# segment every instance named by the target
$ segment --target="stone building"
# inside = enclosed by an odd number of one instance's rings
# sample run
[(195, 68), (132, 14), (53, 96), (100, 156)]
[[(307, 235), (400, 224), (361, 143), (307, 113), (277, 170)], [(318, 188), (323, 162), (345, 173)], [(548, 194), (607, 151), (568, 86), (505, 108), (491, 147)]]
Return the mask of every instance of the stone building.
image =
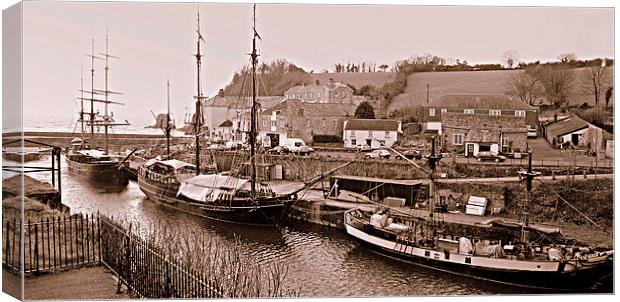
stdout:
[(321, 84), (303, 85), (294, 86), (284, 92), (284, 97), (287, 99), (296, 99), (306, 103), (341, 104), (354, 104), (353, 91), (354, 90), (345, 84), (341, 83), (336, 83), (330, 80), (330, 83), (322, 85)]
[[(261, 139), (264, 145), (271, 147), (284, 144), (287, 138), (299, 138), (308, 144), (313, 142), (313, 135), (341, 135), (343, 122), (355, 113), (356, 106), (352, 104), (338, 104), (306, 103), (299, 100), (288, 99), (278, 103), (267, 109), (263, 110), (258, 114), (257, 121), (257, 128)], [(240, 132), (249, 132), (249, 111), (240, 117), (237, 122), (240, 126)]]
[(527, 128), (535, 130), (538, 124), (538, 109), (524, 102), (517, 98), (503, 95), (447, 95), (435, 100), (424, 106), (422, 120), (425, 124), (425, 131), (434, 131), (442, 135), (442, 119), (445, 114), (458, 114), (478, 116), (505, 117), (513, 117), (523, 119)]
[(443, 112), (441, 122), (442, 128), (441, 139), (444, 150), (452, 152), (462, 153), (466, 156), (477, 156), (478, 152), (485, 151), (489, 151), (499, 153), (518, 152), (522, 152), (526, 151), (527, 143), (527, 130), (526, 119), (516, 116), (496, 116), (481, 114), (468, 114)]
[(399, 137), (402, 133), (402, 122), (397, 120), (375, 119), (353, 119), (345, 121), (343, 129), (343, 135), (344, 147), (353, 148), (363, 146), (368, 146), (372, 148), (380, 148), (383, 144), (391, 147), (397, 142)]

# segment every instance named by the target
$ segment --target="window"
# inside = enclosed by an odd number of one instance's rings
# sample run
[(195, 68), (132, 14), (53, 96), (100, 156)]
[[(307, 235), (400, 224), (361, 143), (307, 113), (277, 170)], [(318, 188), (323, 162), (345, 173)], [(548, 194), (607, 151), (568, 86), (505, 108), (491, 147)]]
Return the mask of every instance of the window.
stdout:
[(503, 139), (502, 137), (502, 152), (510, 152), (510, 141), (509, 139), (504, 137)]
[(276, 120), (272, 120), (271, 123), (271, 127), (272, 129), (277, 127), (277, 122)]
[(373, 132), (374, 131), (370, 130), (368, 132), (368, 137), (372, 138), (373, 136)]
[(385, 139), (389, 139), (390, 137), (390, 131), (385, 131), (385, 137), (384, 135)]
[(446, 113), (447, 111), (447, 109), (443, 108), (441, 109), (441, 113)]
[(308, 119), (306, 125), (306, 127), (311, 127), (311, 121), (312, 120)]
[(453, 144), (456, 145), (462, 145), (463, 143), (463, 134), (458, 133), (454, 133), (456, 134), (453, 134)]
[(435, 116), (435, 110), (434, 108), (430, 108), (429, 111), (429, 116)]
[(355, 138), (351, 138), (351, 145), (356, 145), (356, 139)]
[(322, 119), (322, 127), (325, 127), (326, 125), (326, 120), (324, 119)]
[(474, 114), (474, 109), (464, 109), (464, 114)]
[(501, 110), (500, 110), (493, 109), (489, 110), (489, 115), (494, 116), (501, 116)]
[(520, 117), (525, 117), (526, 115), (525, 111), (521, 110), (517, 110), (516, 112), (515, 110), (515, 116)]
[(333, 129), (336, 129), (337, 127), (337, 121), (333, 121)]
[(267, 125), (267, 120), (265, 119), (263, 119), (263, 124), (262, 122), (263, 127), (266, 127)]

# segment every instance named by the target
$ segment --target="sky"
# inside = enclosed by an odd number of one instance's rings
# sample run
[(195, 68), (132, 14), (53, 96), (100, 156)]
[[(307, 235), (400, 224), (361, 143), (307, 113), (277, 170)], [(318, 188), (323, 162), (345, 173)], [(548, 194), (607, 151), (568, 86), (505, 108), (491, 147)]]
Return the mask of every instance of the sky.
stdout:
[[(80, 86), (80, 76), (84, 76), (84, 89), (90, 89), (90, 60), (85, 54), (90, 52), (91, 38), (95, 37), (95, 53), (104, 52), (106, 29), (109, 33), (110, 53), (120, 59), (110, 59), (109, 84), (111, 90), (124, 92), (113, 98), (126, 104), (112, 108), (117, 120), (134, 119), (141, 123), (151, 118), (151, 111), (164, 112), (166, 99), (166, 79), (170, 78), (172, 110), (177, 117), (182, 117), (186, 107), (191, 108), (196, 89), (196, 68), (194, 55), (196, 46), (196, 12), (200, 11), (200, 26), (205, 39), (202, 75), (205, 94), (210, 97), (230, 81), (235, 71), (249, 63), (248, 54), (251, 50), (251, 4), (112, 2), (50, 2), (24, 1), (23, 24), (24, 118), (26, 123), (42, 119), (75, 120)], [(283, 58), (309, 71), (332, 70), (335, 63), (362, 60), (391, 65), (398, 60), (428, 53), (448, 58), (466, 60), (471, 64), (501, 62), (502, 53), (515, 49), (521, 61), (553, 60), (563, 53), (574, 53), (580, 58), (614, 57), (614, 8), (511, 7), (456, 6), (259, 4), (257, 8), (257, 28), (262, 38), (258, 45), (261, 61)], [(95, 61), (95, 88), (103, 89), (103, 61)]]

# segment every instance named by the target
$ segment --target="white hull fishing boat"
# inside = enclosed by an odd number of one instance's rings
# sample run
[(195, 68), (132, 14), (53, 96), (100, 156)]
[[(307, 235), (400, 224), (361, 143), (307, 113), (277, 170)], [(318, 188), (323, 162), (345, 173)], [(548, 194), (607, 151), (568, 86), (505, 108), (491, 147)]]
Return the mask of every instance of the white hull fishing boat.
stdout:
[[(494, 225), (484, 230), (473, 231), (465, 226), (448, 226), (436, 218), (439, 214), (432, 215), (433, 204), (431, 195), (430, 209), (431, 217), (416, 217), (399, 208), (378, 206), (373, 210), (352, 209), (344, 212), (344, 222), (347, 233), (371, 249), (389, 257), (429, 268), (493, 282), (536, 289), (578, 291), (592, 288), (598, 281), (613, 275), (613, 249), (596, 248), (568, 241), (558, 243), (553, 236), (556, 231), (546, 231), (527, 222), (527, 212), (521, 221), (515, 224), (505, 223)], [(433, 152), (429, 158), (431, 185), (429, 192), (433, 190), (435, 166), (437, 159), (434, 154), (434, 141)], [(531, 171), (531, 153), (528, 171), (522, 171), (527, 181), (528, 195), (531, 189), (531, 181), (538, 174)]]

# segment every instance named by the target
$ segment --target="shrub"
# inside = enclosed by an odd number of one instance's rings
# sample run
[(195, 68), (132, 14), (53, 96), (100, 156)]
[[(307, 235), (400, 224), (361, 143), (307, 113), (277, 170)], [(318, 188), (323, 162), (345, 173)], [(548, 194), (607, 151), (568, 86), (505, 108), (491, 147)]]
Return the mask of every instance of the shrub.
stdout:
[(320, 134), (317, 134), (313, 135), (313, 142), (316, 143), (338, 143), (342, 142), (342, 137), (338, 135), (328, 135)]

